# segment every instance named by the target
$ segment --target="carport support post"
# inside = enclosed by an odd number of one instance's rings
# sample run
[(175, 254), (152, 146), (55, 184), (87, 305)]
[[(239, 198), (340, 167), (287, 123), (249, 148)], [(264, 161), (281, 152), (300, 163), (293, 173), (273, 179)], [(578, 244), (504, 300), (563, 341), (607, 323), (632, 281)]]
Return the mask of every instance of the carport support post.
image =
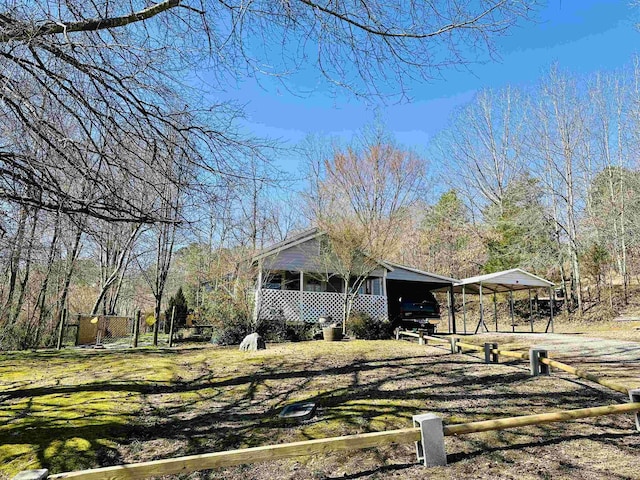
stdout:
[(529, 307), (529, 311), (530, 315), (529, 320), (530, 318), (530, 325), (531, 333), (535, 332), (534, 331), (533, 318), (533, 309), (531, 293), (531, 289), (528, 289)]
[(419, 427), (421, 431), (421, 440), (416, 443), (416, 452), (418, 461), (427, 467), (438, 466), (447, 466), (447, 460), (444, 439), (444, 434), (442, 420), (437, 414), (430, 413), (413, 416), (413, 421), (414, 427)]
[(550, 301), (550, 318), (551, 332), (554, 333), (554, 299), (555, 293), (553, 287), (549, 287)]
[(463, 326), (465, 336), (467, 334), (466, 317), (466, 306), (465, 289), (465, 285), (462, 285), (462, 292), (463, 312)]
[(480, 308), (480, 318), (477, 326), (475, 330), (474, 334), (477, 334), (481, 326), (484, 325), (484, 318), (483, 297), (483, 292), (482, 283), (480, 282), (479, 286)]
[(455, 334), (457, 333), (456, 329), (455, 310), (454, 305), (455, 305), (454, 301), (455, 301), (453, 285), (450, 285), (449, 290), (450, 307), (451, 317), (452, 329), (452, 333)]
[(511, 320), (512, 332), (516, 333), (515, 332), (514, 311), (514, 309), (513, 292), (514, 291), (510, 290), (510, 306)]
[(139, 327), (140, 322), (141, 312), (139, 309), (136, 313), (135, 318), (133, 332), (134, 337), (133, 342), (133, 346), (134, 348), (138, 347)]
[[(630, 401), (634, 403), (639, 402), (640, 402), (640, 389), (633, 389), (629, 390), (629, 395)], [(635, 417), (636, 427), (639, 432), (640, 430), (640, 412), (635, 412)]]
[(452, 309), (451, 304), (451, 299), (449, 295), (447, 293), (447, 310), (448, 316), (447, 314), (448, 324), (448, 332), (449, 334), (452, 333), (451, 328), (451, 313)]
[(498, 325), (497, 306), (497, 298), (495, 290), (493, 293), (494, 317), (495, 323), (495, 331), (498, 332)]

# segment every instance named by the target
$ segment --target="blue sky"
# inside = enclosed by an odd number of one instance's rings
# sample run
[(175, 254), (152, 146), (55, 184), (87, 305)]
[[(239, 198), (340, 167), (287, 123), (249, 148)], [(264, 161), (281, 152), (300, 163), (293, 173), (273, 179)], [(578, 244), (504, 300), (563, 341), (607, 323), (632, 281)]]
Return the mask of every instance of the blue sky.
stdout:
[[(359, 129), (379, 117), (400, 143), (418, 151), (423, 151), (430, 138), (446, 126), (455, 109), (470, 101), (478, 90), (485, 88), (499, 88), (509, 84), (520, 85), (533, 84), (555, 61), (564, 69), (581, 75), (600, 70), (612, 70), (629, 63), (633, 55), (640, 52), (640, 7), (630, 6), (631, 1), (561, 0), (549, 0), (548, 5), (539, 10), (535, 22), (523, 23), (495, 42), (499, 61), (470, 66), (471, 72), (464, 70), (446, 70), (442, 72), (444, 79), (413, 85), (411, 102), (398, 105), (372, 105), (344, 95), (336, 98), (319, 90), (304, 98), (292, 94), (278, 86), (264, 83), (262, 87), (251, 81), (244, 82), (236, 92), (228, 92), (238, 101), (246, 105), (246, 129), (256, 135), (274, 137), (284, 141), (286, 145), (293, 146), (310, 134), (338, 136), (348, 140)], [(299, 169), (299, 160), (295, 154), (283, 152), (274, 160), (282, 169), (295, 175)]]

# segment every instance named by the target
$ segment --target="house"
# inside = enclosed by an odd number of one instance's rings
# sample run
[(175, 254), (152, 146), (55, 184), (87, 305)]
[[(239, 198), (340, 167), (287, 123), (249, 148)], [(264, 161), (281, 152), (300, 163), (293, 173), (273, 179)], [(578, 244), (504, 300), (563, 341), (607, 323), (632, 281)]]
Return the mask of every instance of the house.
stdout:
[[(313, 227), (268, 248), (252, 258), (258, 272), (255, 294), (255, 317), (265, 320), (276, 320), (315, 322), (321, 317), (330, 317), (342, 320), (346, 288), (345, 281), (335, 273), (327, 262), (322, 250), (326, 245), (326, 234)], [(353, 302), (352, 311), (362, 312), (380, 320), (393, 319), (399, 314), (399, 298), (420, 301), (425, 292), (445, 287), (452, 289), (457, 280), (386, 261), (377, 261), (377, 265), (364, 280)]]

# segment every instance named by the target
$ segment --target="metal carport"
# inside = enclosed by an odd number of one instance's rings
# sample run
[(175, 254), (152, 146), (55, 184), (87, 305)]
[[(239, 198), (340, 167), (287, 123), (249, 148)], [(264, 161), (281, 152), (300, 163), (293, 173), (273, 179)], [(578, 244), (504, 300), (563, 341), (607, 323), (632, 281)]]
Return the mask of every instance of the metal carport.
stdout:
[(439, 290), (448, 290), (449, 318), (452, 333), (456, 333), (455, 314), (451, 305), (453, 305), (453, 291), (454, 285), (460, 280), (423, 271), (413, 268), (386, 261), (384, 263), (394, 269), (386, 272), (386, 290), (388, 302), (389, 318), (391, 319), (395, 313), (395, 299), (399, 297), (412, 297), (417, 299), (421, 292)]
[(488, 332), (489, 330), (484, 320), (484, 311), (483, 294), (487, 292), (493, 293), (494, 301), (494, 316), (496, 324), (496, 331), (498, 331), (497, 318), (496, 293), (510, 293), (510, 309), (513, 323), (513, 291), (529, 290), (529, 298), (531, 330), (533, 333), (531, 293), (532, 289), (544, 288), (549, 290), (550, 300), (550, 317), (544, 332), (549, 330), (553, 331), (554, 283), (524, 270), (518, 268), (467, 278), (455, 283), (453, 290), (457, 293), (463, 293), (463, 308), (464, 322), (466, 331), (466, 293), (479, 294), (480, 298), (480, 318), (474, 332), (476, 334), (482, 325)]

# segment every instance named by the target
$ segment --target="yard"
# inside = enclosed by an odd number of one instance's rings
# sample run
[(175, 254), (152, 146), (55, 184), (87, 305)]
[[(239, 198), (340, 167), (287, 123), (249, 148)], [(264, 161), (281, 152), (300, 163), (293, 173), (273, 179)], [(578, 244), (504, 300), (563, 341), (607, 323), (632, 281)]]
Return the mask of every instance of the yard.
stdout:
[[(110, 351), (67, 350), (62, 352), (0, 354), (0, 478), (9, 478), (21, 469), (44, 467), (57, 472), (200, 453), (411, 426), (411, 415), (431, 411), (443, 415), (446, 424), (625, 402), (625, 396), (558, 372), (549, 377), (530, 378), (525, 362), (485, 366), (476, 355), (451, 355), (446, 349), (401, 341), (353, 341), (332, 343), (312, 342), (270, 345), (266, 351), (250, 353), (211, 346)], [(623, 415), (446, 438), (449, 466), (430, 469), (430, 478), (636, 478), (640, 436), (635, 432), (632, 415)], [(425, 478), (425, 468), (416, 464), (413, 444), (290, 459), (196, 474), (191, 478), (267, 479), (276, 478)], [(317, 416), (301, 425), (285, 425), (276, 416), (285, 404), (302, 400), (318, 402)], [(626, 371), (628, 379), (640, 373)]]

